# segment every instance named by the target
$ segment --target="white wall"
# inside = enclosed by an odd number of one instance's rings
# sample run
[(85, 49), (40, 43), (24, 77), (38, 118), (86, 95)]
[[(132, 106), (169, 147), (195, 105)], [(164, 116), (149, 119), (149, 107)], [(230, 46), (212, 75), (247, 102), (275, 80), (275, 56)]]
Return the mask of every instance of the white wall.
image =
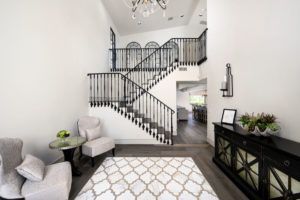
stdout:
[(190, 113), (192, 110), (192, 105), (191, 105), (189, 100), (190, 96), (189, 92), (183, 92), (179, 90), (177, 90), (177, 96), (176, 94), (177, 102), (177, 106), (180, 106), (186, 108)]
[(55, 139), (57, 132), (62, 129), (68, 129), (77, 134), (76, 121), (79, 117), (88, 113), (88, 83), (86, 73), (91, 72), (105, 72), (109, 70), (107, 51), (109, 47), (109, 27), (113, 25), (100, 0), (46, 0), (42, 1), (36, 0), (19, 1), (15, 0), (0, 1), (0, 91), (0, 137), (18, 137), (24, 141), (24, 153), (31, 153), (41, 158), (48, 163), (53, 161), (63, 154), (59, 152), (48, 148), (49, 142)]
[[(236, 0), (218, 1), (208, 1), (208, 59), (205, 66), (208, 78), (208, 139), (211, 143), (214, 139), (212, 122), (220, 121), (223, 108), (237, 108), (239, 114), (246, 112), (268, 112), (273, 113), (277, 116), (282, 128), (281, 136), (293, 140), (300, 142), (300, 137), (299, 133), (300, 127), (299, 119), (300, 107), (300, 89), (299, 85), (300, 63), (299, 55), (300, 49), (300, 11), (300, 0), (252, 0), (240, 1)], [(225, 65), (229, 61), (232, 65), (232, 70), (234, 78), (234, 98), (222, 98), (219, 90), (221, 82), (225, 73)]]
[(103, 136), (107, 136), (113, 138), (117, 144), (159, 144), (159, 142), (151, 136), (144, 130), (137, 125), (133, 124), (132, 121), (120, 114), (116, 112), (116, 111), (109, 107), (100, 107), (98, 108), (90, 108), (89, 113), (90, 116), (94, 116), (99, 118), (101, 121), (101, 129)]

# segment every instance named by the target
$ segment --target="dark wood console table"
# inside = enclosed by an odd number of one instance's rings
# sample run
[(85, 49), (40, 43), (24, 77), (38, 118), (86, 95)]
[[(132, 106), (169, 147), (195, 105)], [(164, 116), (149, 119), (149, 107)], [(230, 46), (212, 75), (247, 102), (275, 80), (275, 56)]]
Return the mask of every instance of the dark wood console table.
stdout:
[(300, 199), (300, 143), (295, 142), (275, 136), (265, 137), (260, 137), (250, 134), (237, 125), (226, 125), (219, 123), (213, 123), (215, 128), (215, 155), (213, 159), (214, 163), (247, 195), (251, 199), (280, 199), (285, 200)]

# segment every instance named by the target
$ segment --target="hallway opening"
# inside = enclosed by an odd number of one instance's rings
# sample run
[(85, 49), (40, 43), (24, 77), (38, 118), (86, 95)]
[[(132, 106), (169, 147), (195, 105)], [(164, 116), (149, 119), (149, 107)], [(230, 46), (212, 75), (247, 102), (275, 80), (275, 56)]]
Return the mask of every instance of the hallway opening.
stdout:
[(177, 116), (177, 134), (174, 138), (174, 144), (207, 144), (207, 79), (202, 79), (204, 80), (189, 82), (177, 82)]

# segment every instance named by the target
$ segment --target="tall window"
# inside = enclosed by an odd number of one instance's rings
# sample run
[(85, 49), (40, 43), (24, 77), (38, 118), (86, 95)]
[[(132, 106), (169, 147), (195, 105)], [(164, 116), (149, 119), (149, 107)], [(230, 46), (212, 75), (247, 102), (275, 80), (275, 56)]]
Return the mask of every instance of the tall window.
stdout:
[(190, 104), (195, 105), (201, 105), (205, 104), (205, 96), (201, 95), (190, 95), (190, 100), (189, 98)]
[(115, 69), (116, 69), (116, 39), (115, 34), (112, 28), (110, 28), (110, 38), (112, 55), (111, 60), (112, 58), (112, 68)]

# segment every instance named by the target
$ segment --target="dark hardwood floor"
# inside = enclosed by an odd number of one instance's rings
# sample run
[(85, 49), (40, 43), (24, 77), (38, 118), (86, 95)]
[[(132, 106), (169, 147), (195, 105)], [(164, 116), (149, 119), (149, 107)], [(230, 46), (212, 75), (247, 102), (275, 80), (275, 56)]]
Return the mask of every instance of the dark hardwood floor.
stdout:
[(174, 136), (174, 144), (207, 144), (207, 138), (206, 140), (207, 134), (207, 125), (194, 120), (193, 121), (192, 114), (193, 113), (190, 113), (187, 121), (178, 121), (177, 126), (177, 136)]
[[(207, 144), (203, 144), (196, 147), (194, 146), (185, 147), (179, 146), (147, 145), (116, 145), (116, 156), (124, 157), (127, 156), (136, 156), (145, 157), (150, 156), (165, 157), (169, 156), (174, 157), (192, 157), (197, 165), (204, 175), (218, 196), (222, 200), (242, 200), (247, 199), (243, 193), (230, 181), (212, 161), (212, 159), (214, 152), (214, 148)], [(91, 166), (90, 159), (84, 156), (81, 160), (75, 159), (76, 164), (80, 167), (80, 169), (83, 173), (81, 177), (73, 177), (72, 190), (71, 188), (70, 199), (74, 199), (78, 193), (100, 165), (106, 157), (112, 156), (112, 152), (109, 152), (99, 156), (95, 159), (95, 165), (93, 169)]]

